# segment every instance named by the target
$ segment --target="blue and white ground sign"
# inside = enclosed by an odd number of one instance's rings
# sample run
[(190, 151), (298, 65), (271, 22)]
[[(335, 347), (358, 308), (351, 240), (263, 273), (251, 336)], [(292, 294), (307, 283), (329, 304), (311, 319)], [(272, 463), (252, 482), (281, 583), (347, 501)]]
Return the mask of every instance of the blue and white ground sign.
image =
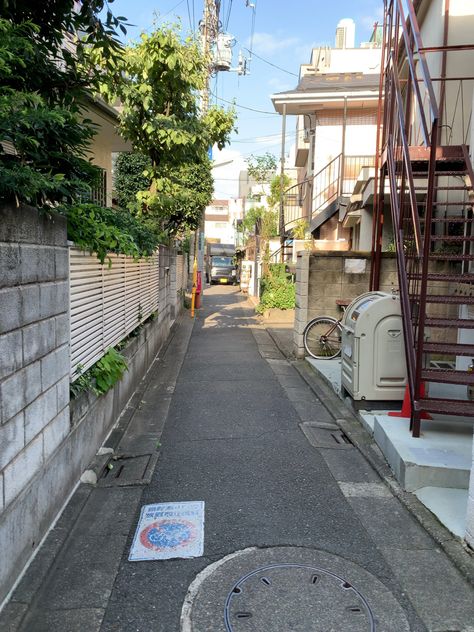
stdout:
[(129, 556), (129, 561), (161, 560), (176, 558), (189, 558), (202, 556), (204, 549), (204, 501), (165, 503), (147, 505), (143, 506)]

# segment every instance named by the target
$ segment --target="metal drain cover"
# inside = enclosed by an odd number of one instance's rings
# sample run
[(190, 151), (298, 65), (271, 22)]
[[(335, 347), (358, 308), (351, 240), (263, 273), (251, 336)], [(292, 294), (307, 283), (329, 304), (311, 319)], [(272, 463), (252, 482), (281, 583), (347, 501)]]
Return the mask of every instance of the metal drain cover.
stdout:
[(347, 630), (353, 632), (371, 632), (375, 630), (375, 621), (367, 600), (364, 595), (343, 578), (322, 568), (293, 564), (277, 564), (260, 568), (243, 577), (237, 582), (228, 596), (225, 609), (225, 619), (226, 629), (230, 632), (236, 632), (252, 630), (289, 630), (306, 631), (313, 621), (317, 630)]
[(347, 450), (354, 447), (347, 436), (338, 428), (334, 429), (330, 428), (324, 428), (320, 425), (309, 422), (300, 423), (300, 427), (311, 445), (316, 448), (339, 449)]
[(248, 549), (235, 553), (204, 569), (191, 585), (182, 610), (181, 632), (409, 632), (410, 627), (401, 606), (384, 584), (361, 567), (341, 557), (312, 549), (289, 547), (277, 547), (266, 549)]
[(158, 453), (153, 454), (135, 455), (115, 457), (109, 460), (108, 464), (104, 468), (98, 481), (98, 485), (102, 487), (140, 485), (145, 485), (150, 483), (154, 468), (158, 457)]

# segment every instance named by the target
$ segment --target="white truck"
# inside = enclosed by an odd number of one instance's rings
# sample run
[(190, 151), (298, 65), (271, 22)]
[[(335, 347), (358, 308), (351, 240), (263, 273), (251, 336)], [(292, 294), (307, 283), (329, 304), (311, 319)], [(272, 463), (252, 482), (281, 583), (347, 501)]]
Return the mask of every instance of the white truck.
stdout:
[(235, 245), (231, 244), (223, 244), (207, 243), (206, 271), (206, 281), (211, 284), (217, 283), (230, 284), (236, 285), (238, 281), (238, 270), (235, 258)]

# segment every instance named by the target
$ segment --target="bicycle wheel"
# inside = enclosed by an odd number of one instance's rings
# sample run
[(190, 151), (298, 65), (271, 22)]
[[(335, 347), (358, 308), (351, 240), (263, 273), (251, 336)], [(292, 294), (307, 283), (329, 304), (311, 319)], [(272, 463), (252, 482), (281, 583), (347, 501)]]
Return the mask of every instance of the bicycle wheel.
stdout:
[(304, 345), (307, 353), (316, 359), (330, 359), (338, 357), (341, 352), (341, 343), (342, 327), (339, 321), (332, 317), (326, 316), (321, 316), (312, 320), (307, 324), (303, 333)]

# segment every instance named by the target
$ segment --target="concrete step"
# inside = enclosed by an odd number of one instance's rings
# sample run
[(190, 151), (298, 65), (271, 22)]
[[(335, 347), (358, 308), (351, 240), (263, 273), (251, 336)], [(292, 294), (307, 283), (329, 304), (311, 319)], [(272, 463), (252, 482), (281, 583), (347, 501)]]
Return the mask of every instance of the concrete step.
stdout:
[(422, 422), (422, 437), (417, 439), (411, 436), (408, 419), (390, 417), (383, 414), (376, 414), (374, 424), (374, 437), (399, 482), (406, 491), (415, 491), (424, 487), (434, 487), (468, 489), (470, 472), (472, 464), (472, 439), (473, 429), (472, 422), (462, 421), (446, 417)]

